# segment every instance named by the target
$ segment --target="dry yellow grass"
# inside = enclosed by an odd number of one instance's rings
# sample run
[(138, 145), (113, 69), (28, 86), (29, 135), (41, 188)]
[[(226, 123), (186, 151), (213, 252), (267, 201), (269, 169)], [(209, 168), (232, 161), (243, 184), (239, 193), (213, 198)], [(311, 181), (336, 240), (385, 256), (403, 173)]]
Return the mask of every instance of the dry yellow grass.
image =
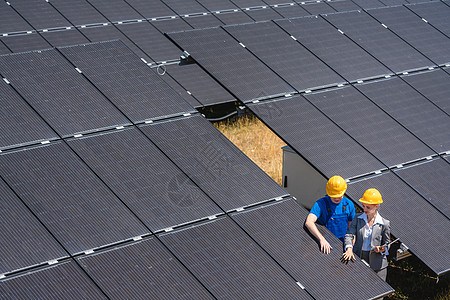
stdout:
[(247, 115), (239, 118), (215, 123), (215, 126), (231, 141), (239, 148), (280, 185), (282, 184), (282, 147), (286, 145), (285, 143), (260, 121), (256, 117)]

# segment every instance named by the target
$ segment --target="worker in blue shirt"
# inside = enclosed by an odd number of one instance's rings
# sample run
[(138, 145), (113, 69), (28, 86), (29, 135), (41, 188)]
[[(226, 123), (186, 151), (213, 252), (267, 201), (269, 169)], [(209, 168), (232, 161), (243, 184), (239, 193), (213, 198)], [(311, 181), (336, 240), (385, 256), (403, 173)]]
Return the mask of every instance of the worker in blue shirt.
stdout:
[(343, 242), (348, 227), (355, 216), (355, 208), (353, 203), (348, 198), (344, 197), (347, 188), (347, 184), (341, 176), (333, 176), (328, 180), (326, 187), (327, 196), (317, 200), (306, 219), (305, 225), (311, 233), (316, 237), (320, 244), (320, 248), (323, 253), (329, 254), (332, 248), (328, 241), (323, 236), (318, 229), (315, 223), (317, 222), (322, 225), (324, 225), (337, 237)]

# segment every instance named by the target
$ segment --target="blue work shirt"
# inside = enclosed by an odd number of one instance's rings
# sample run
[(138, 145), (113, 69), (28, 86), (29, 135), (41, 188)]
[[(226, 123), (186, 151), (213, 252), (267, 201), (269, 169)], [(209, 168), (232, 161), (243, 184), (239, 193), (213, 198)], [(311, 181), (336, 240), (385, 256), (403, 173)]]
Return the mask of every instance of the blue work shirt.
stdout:
[(353, 203), (349, 199), (345, 197), (337, 204), (332, 202), (329, 196), (326, 196), (316, 201), (310, 212), (317, 216), (317, 220), (319, 224), (324, 225), (337, 237), (343, 241), (346, 233), (349, 221), (352, 221), (355, 216), (355, 208)]

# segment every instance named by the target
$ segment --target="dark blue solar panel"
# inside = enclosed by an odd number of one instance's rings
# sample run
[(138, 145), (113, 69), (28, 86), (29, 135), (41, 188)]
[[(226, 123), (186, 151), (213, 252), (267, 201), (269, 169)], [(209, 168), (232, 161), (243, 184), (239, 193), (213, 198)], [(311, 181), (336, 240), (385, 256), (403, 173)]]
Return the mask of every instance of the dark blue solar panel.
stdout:
[(30, 34), (24, 34), (8, 36), (0, 38), (9, 49), (13, 52), (23, 52), (33, 50), (38, 50), (51, 48), (51, 45), (43, 38), (42, 38), (40, 34), (36, 33), (32, 33)]
[(355, 289), (358, 289), (358, 299), (371, 299), (391, 293), (393, 289), (362, 262), (358, 259), (355, 263), (343, 264), (340, 260), (342, 253), (342, 242), (323, 227), (319, 229), (334, 249), (327, 255), (320, 252), (318, 244), (308, 232), (304, 230), (303, 224), (309, 212), (292, 199), (284, 201), (273, 203), (269, 205), (232, 214), (232, 218), (285, 269), (289, 273), (316, 299), (353, 299), (355, 295)]
[(207, 9), (212, 12), (219, 11), (237, 9), (237, 6), (230, 1), (228, 0), (197, 0), (197, 2), (198, 2)]
[(276, 21), (279, 25), (296, 38), (307, 48), (348, 81), (353, 81), (367, 78), (380, 77), (391, 72), (372, 57), (326, 21), (320, 17), (304, 17), (302, 18)]
[(196, 14), (203, 13), (207, 12), (207, 9), (194, 0), (160, 0), (163, 2), (174, 11), (179, 15), (182, 16), (192, 14)]
[(267, 6), (267, 4), (262, 0), (231, 0), (232, 2), (240, 8), (243, 9), (253, 7), (258, 7)]
[(186, 17), (183, 19), (192, 26), (194, 29), (198, 29), (211, 27), (215, 27), (223, 25), (223, 23), (216, 17), (212, 14), (207, 14), (209, 15), (198, 15)]
[(237, 24), (253, 22), (253, 19), (248, 16), (248, 15), (241, 11), (236, 11), (238, 12), (229, 12), (217, 14), (218, 13), (215, 14), (217, 18), (221, 20), (224, 24), (230, 25), (233, 24)]
[(223, 28), (240, 42), (244, 44), (247, 48), (298, 91), (304, 91), (316, 87), (322, 87), (336, 85), (346, 81), (338, 75), (331, 69), (307, 50), (299, 43), (295, 41), (284, 31), (273, 22), (261, 22), (235, 26), (227, 26)]
[(283, 100), (266, 103), (251, 104), (247, 105), (251, 110), (279, 136), (295, 150), (327, 177), (331, 177), (335, 174), (341, 174), (344, 178), (348, 178), (369, 173), (386, 167), (317, 109), (302, 97), (298, 96)]
[(165, 17), (172, 16), (176, 16), (176, 13), (172, 10), (160, 0), (124, 0), (143, 16), (148, 19), (153, 18)]
[(364, 9), (377, 8), (381, 7), (385, 7), (385, 5), (381, 2), (377, 0), (352, 0), (353, 2), (359, 6)]
[(448, 184), (450, 181), (450, 165), (445, 161), (439, 158), (424, 162), (396, 170), (395, 173), (408, 183), (408, 184), (445, 215), (450, 219), (450, 208), (449, 201), (447, 201), (448, 189)]
[(49, 145), (30, 148), (0, 155), (0, 174), (15, 192), (70, 254), (75, 254), (150, 233), (142, 224), (119, 200), (65, 144), (60, 142), (56, 142)]
[[(436, 274), (442, 274), (450, 270), (450, 261), (442, 258), (450, 257), (450, 231), (441, 229), (450, 227), (450, 220), (446, 217), (394, 174), (389, 172), (372, 177), (349, 183), (347, 193), (350, 197), (356, 201), (361, 198), (366, 189), (371, 188), (375, 188), (379, 190), (382, 196), (383, 200), (379, 210), (380, 214), (391, 222), (391, 234), (398, 238), (420, 259)], [(361, 202), (354, 202), (359, 205)]]
[(2, 114), (0, 114), (0, 124), (2, 124), (2, 129), (0, 132), (0, 150), (48, 140), (59, 138), (55, 133), (21, 97), (9, 86), (2, 80), (0, 83), (0, 106), (2, 110)]
[(300, 6), (294, 3), (292, 3), (293, 5), (274, 6), (273, 9), (276, 11), (285, 18), (300, 17), (309, 15), (309, 13), (304, 9)]
[(178, 231), (159, 235), (160, 239), (172, 252), (213, 295), (216, 299), (312, 299), (279, 265), (229, 218), (222, 218)]
[(355, 86), (376, 104), (435, 151), (439, 153), (446, 151), (450, 149), (450, 120), (449, 116), (412, 88), (399, 78), (394, 78), (377, 82), (358, 85)]
[(76, 66), (88, 77), (91, 82), (99, 88), (102, 93), (108, 97), (116, 106), (119, 109), (135, 123), (141, 122), (151, 119), (157, 119), (168, 116), (175, 115), (179, 115), (188, 112), (194, 112), (193, 108), (145, 64), (120, 41), (114, 41), (112, 42), (98, 43), (73, 47), (61, 48), (60, 51)]
[(91, 279), (87, 276), (75, 262), (70, 260), (59, 264), (40, 269), (24, 274), (13, 277), (2, 281), (0, 287), (1, 297), (7, 299), (71, 299), (75, 300), (84, 299), (108, 299), (104, 295)]
[(402, 5), (394, 7), (370, 10), (367, 12), (370, 14), (411, 45), (421, 52), (436, 64), (445, 64), (450, 62), (450, 39), (446, 36), (434, 28), (429, 24), (425, 23), (422, 19)]
[(254, 21), (264, 21), (278, 19), (282, 18), (282, 16), (270, 7), (265, 7), (267, 8), (259, 8), (255, 9), (245, 10), (245, 13), (251, 17)]
[(76, 259), (88, 274), (111, 299), (158, 299), (162, 300), (173, 299), (214, 299), (209, 293), (181, 263), (156, 239), (152, 238), (92, 255)]
[(83, 0), (70, 1), (62, 0), (51, 0), (50, 3), (53, 6), (66, 18), (75, 26), (82, 26), (90, 24), (106, 23), (107, 19), (103, 16), (91, 5), (87, 1)]
[(439, 1), (432, 2), (424, 3), (412, 5), (409, 5), (406, 7), (414, 12), (422, 18), (423, 18), (433, 26), (445, 34), (450, 38), (450, 21), (448, 17), (450, 13), (450, 7), (443, 3)]
[(197, 115), (191, 117), (164, 122), (160, 122), (141, 127), (142, 131), (180, 168), (225, 211), (231, 210), (286, 195), (288, 193), (283, 189), (265, 173), (202, 116)]
[(129, 124), (128, 120), (86, 79), (56, 50), (50, 50), (0, 56), (0, 72), (23, 97), (47, 122), (59, 135), (64, 137), (86, 132), (90, 132), (122, 125)]
[(385, 65), (391, 70), (397, 73), (419, 69), (427, 68), (435, 64), (428, 59), (393, 33), (384, 27), (369, 15), (365, 13), (357, 12), (349, 12), (351, 13), (330, 14), (324, 17), (343, 32), (355, 42)]
[(59, 12), (46, 1), (38, 1), (18, 0), (12, 0), (8, 1), (15, 10), (32, 25), (34, 29), (38, 30), (55, 28), (66, 27), (70, 27), (71, 25)]
[(81, 44), (90, 42), (89, 40), (79, 32), (76, 28), (73, 28), (69, 30), (63, 30), (53, 31), (41, 33), (41, 36), (47, 40), (51, 45), (53, 47), (57, 47), (64, 46)]
[(0, 34), (11, 33), (16, 32), (29, 31), (33, 29), (21, 16), (4, 1), (0, 1)]
[(266, 98), (270, 96), (282, 95), (294, 92), (293, 88), (291, 87), (254, 56), (244, 48), (231, 36), (221, 28), (212, 28), (210, 29), (197, 30), (185, 32), (169, 34), (169, 37), (175, 41), (182, 49), (186, 51), (204, 68), (217, 80), (223, 84), (226, 88), (240, 100), (244, 102), (259, 99)]
[(177, 18), (173, 19), (168, 19), (152, 21), (152, 23), (160, 32), (164, 33), (180, 31), (189, 30), (193, 28), (187, 23), (187, 22), (180, 18)]
[(434, 154), (432, 150), (414, 136), (387, 114), (354, 88), (349, 86), (338, 89), (304, 95), (309, 100), (334, 122), (382, 162), (389, 167), (419, 159)]
[(336, 1), (331, 1), (327, 2), (327, 4), (337, 11), (341, 12), (348, 11), (360, 10), (362, 8), (350, 0), (338, 0)]
[(301, 4), (301, 7), (307, 11), (312, 15), (324, 14), (336, 12), (336, 10), (334, 9), (325, 2), (314, 2), (310, 1), (312, 2), (306, 2)]
[(132, 8), (128, 3), (123, 0), (87, 0), (91, 4), (103, 15), (111, 22), (115, 22), (128, 20), (132, 20), (143, 19), (143, 17)]
[(3, 44), (1, 37), (0, 40), (0, 55), (4, 54), (8, 54), (11, 53), (11, 52), (4, 43)]
[[(135, 128), (70, 140), (68, 144), (132, 211), (141, 220), (153, 231), (157, 231), (191, 221), (204, 218), (221, 212), (219, 208), (184, 174), (157, 148), (142, 134)], [(107, 154), (101, 149), (108, 149)]]
[(40, 264), (67, 256), (65, 251), (21, 201), (6, 184), (3, 180), (0, 179), (0, 194), (2, 198), (0, 208), (0, 218), (2, 221), (2, 229), (0, 233), (0, 237), (2, 241), (0, 244), (0, 255), (2, 263), (0, 265), (0, 274), (11, 272), (20, 269)]

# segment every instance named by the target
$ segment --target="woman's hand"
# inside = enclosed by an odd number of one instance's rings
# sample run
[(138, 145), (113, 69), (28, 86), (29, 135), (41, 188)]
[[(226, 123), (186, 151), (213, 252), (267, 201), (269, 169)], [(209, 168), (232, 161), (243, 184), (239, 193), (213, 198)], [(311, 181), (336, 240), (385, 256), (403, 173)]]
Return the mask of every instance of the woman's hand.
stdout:
[(354, 261), (356, 260), (354, 255), (353, 250), (350, 246), (348, 249), (347, 247), (347, 250), (343, 253), (342, 258), (343, 261)]
[(385, 247), (379, 246), (375, 246), (373, 250), (374, 252), (379, 253), (384, 253), (386, 251)]

